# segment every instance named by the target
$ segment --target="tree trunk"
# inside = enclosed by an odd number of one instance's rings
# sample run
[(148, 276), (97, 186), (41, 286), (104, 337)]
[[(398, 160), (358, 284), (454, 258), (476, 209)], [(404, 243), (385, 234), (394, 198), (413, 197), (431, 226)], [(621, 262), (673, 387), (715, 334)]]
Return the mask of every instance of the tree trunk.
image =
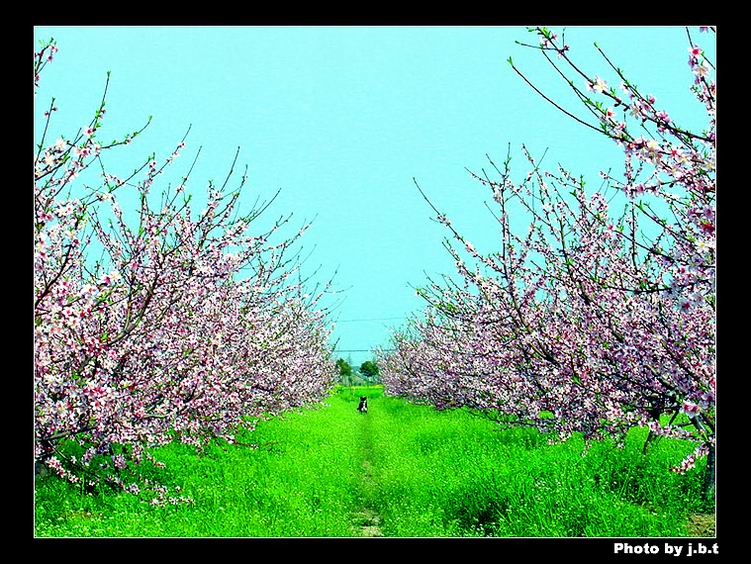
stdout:
[(710, 503), (714, 504), (715, 490), (715, 445), (710, 445), (707, 457), (707, 461), (704, 478), (703, 489), (704, 498)]
[(35, 477), (41, 477), (39, 478), (46, 476), (48, 473), (48, 469), (46, 465), (42, 462), (40, 461), (35, 461)]
[(643, 455), (647, 455), (648, 447), (654, 436), (654, 434), (651, 429), (647, 436), (643, 446), (642, 453)]

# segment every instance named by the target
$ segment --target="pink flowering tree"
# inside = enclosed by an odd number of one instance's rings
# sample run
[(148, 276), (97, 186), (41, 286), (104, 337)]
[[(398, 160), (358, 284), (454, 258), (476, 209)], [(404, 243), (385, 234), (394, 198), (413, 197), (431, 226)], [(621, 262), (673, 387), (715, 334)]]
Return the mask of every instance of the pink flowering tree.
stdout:
[[(184, 138), (161, 163), (153, 155), (129, 175), (116, 175), (106, 168), (101, 155), (131, 142), (142, 129), (109, 144), (100, 142), (107, 90), (91, 122), (74, 136), (49, 141), (55, 100), (47, 110), (35, 162), (35, 459), (75, 483), (83, 479), (89, 486), (104, 480), (137, 494), (141, 491), (134, 469), (149, 453), (148, 449), (175, 440), (200, 446), (216, 436), (231, 441), (238, 426), (249, 427), (248, 418), (271, 414), (321, 399), (331, 388), (335, 371), (330, 356), (326, 310), (320, 303), (329, 286), (309, 292), (293, 247), (308, 225), (287, 239), (278, 236), (291, 217), (280, 217), (271, 227), (251, 235), (249, 229), (271, 202), (259, 204), (244, 215), (239, 213), (241, 191), (247, 175), (243, 172), (236, 187), (229, 187), (235, 176), (236, 157), (222, 186), (209, 185), (207, 205), (197, 214), (186, 191), (195, 159), (177, 185), (156, 190), (186, 145)], [(35, 53), (35, 85), (57, 48), (52, 41)], [(123, 191), (137, 195), (136, 221), (129, 221), (120, 204)], [(163, 486), (151, 484), (148, 489), (156, 504), (167, 500)]]
[[(491, 161), (495, 178), (484, 172), (472, 176), (492, 192), (501, 234), (500, 252), (482, 256), (420, 190), (451, 234), (445, 245), (455, 259), (460, 282), (431, 283), (419, 292), (429, 303), (424, 320), (415, 322), (410, 332), (395, 335), (393, 354), (382, 355), (383, 377), (388, 392), (427, 400), (439, 406), (467, 406), (497, 409), (519, 423), (531, 424), (564, 437), (580, 431), (588, 438), (606, 435), (621, 437), (633, 425), (649, 425), (651, 437), (658, 435), (695, 439), (698, 448), (676, 470), (691, 468), (698, 456), (708, 454), (706, 489), (713, 485), (715, 368), (714, 223), (714, 84), (708, 71), (712, 66), (689, 36), (693, 91), (707, 112), (707, 129), (693, 133), (675, 124), (650, 95), (643, 95), (603, 53), (604, 59), (622, 81), (622, 96), (609, 87), (601, 77), (588, 75), (571, 61), (567, 45), (548, 29), (535, 28), (541, 44), (535, 46), (575, 92), (594, 122), (576, 116), (539, 91), (511, 62), (512, 66), (533, 88), (568, 115), (619, 144), (626, 156), (623, 179), (603, 172), (606, 188), (588, 194), (583, 181), (562, 168), (545, 172), (524, 149), (531, 170), (521, 182), (511, 179), (510, 156), (500, 169)], [(529, 224), (525, 234), (512, 231), (509, 208), (512, 203), (526, 212)], [(566, 72), (571, 71), (585, 85), (581, 88)]]

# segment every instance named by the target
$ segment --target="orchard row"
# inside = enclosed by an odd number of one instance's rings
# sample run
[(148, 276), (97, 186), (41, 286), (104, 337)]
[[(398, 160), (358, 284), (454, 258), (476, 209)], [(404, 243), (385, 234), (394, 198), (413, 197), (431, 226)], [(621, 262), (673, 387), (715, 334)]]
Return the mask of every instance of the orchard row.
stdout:
[[(222, 186), (209, 185), (206, 206), (198, 213), (186, 190), (195, 161), (176, 160), (185, 150), (184, 138), (161, 163), (153, 155), (129, 174), (116, 174), (106, 167), (108, 153), (124, 150), (142, 129), (113, 142), (103, 143), (100, 130), (106, 115), (106, 92), (91, 122), (72, 137), (50, 136), (56, 101), (50, 102), (35, 160), (34, 210), (35, 348), (35, 452), (38, 467), (46, 466), (72, 481), (93, 485), (105, 480), (138, 495), (146, 484), (152, 503), (176, 502), (161, 485), (123, 477), (149, 455), (148, 448), (176, 440), (200, 446), (215, 436), (233, 441), (232, 430), (254, 418), (318, 400), (329, 392), (335, 371), (330, 358), (326, 312), (318, 303), (326, 288), (308, 294), (293, 247), (307, 226), (285, 239), (281, 234), (291, 218), (283, 217), (263, 229), (253, 228), (270, 202), (242, 212), (239, 196), (246, 174), (236, 179), (235, 162)], [(36, 86), (45, 67), (58, 49), (51, 41), (35, 54)], [(176, 183), (166, 183), (174, 178), (177, 162), (184, 165)]]
[[(624, 156), (623, 174), (615, 174), (612, 166), (603, 166), (603, 187), (592, 192), (580, 178), (561, 167), (546, 171), (524, 147), (529, 174), (515, 179), (510, 168), (510, 155), (500, 167), (491, 162), (493, 174), (472, 174), (490, 193), (500, 236), (499, 251), (483, 255), (419, 189), (447, 230), (446, 247), (456, 261), (456, 273), (417, 291), (427, 302), (426, 310), (406, 329), (394, 334), (393, 352), (379, 354), (386, 392), (426, 401), (442, 408), (460, 406), (497, 410), (509, 420), (530, 425), (563, 438), (578, 431), (588, 438), (611, 436), (620, 438), (634, 425), (649, 425), (650, 437), (667, 436), (696, 440), (696, 449), (676, 471), (692, 467), (700, 456), (708, 454), (707, 488), (711, 488), (715, 435), (715, 99), (714, 66), (688, 32), (691, 87), (706, 123), (701, 131), (690, 131), (676, 123), (651, 95), (642, 91), (595, 45), (618, 88), (578, 67), (564, 41), (545, 28), (534, 28), (536, 44), (526, 46), (540, 51), (581, 103), (579, 118), (543, 93), (509, 60), (513, 69), (541, 95), (577, 121), (618, 145)], [(521, 216), (527, 229), (513, 228)]]

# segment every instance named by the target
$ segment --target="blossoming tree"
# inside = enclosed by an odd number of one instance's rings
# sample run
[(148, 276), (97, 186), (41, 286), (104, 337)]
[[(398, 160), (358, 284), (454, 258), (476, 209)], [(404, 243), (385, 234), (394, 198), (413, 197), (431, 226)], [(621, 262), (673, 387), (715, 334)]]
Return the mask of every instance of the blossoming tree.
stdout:
[[(35, 160), (34, 228), (35, 250), (35, 454), (38, 464), (44, 464), (74, 482), (99, 483), (102, 479), (139, 494), (138, 480), (123, 472), (150, 456), (148, 449), (177, 439), (198, 446), (217, 436), (232, 441), (237, 426), (249, 427), (248, 417), (271, 414), (323, 398), (333, 383), (335, 371), (330, 356), (325, 308), (319, 303), (327, 287), (308, 294), (293, 247), (306, 228), (275, 243), (290, 217), (282, 217), (269, 228), (250, 236), (249, 229), (271, 202), (258, 204), (246, 214), (239, 214), (245, 172), (232, 189), (237, 154), (222, 186), (209, 185), (207, 206), (196, 215), (187, 189), (195, 159), (177, 185), (155, 191), (185, 146), (185, 138), (161, 163), (153, 155), (129, 175), (114, 175), (101, 156), (129, 144), (143, 129), (107, 144), (100, 141), (107, 89), (91, 122), (74, 136), (49, 141), (55, 106), (54, 98), (46, 112)], [(58, 49), (52, 41), (35, 53), (35, 87), (42, 71)], [(120, 204), (124, 190), (139, 203), (135, 221), (129, 221)], [(154, 504), (166, 501), (164, 487), (152, 485)]]
[[(513, 69), (541, 95), (573, 119), (616, 142), (624, 150), (625, 162), (623, 178), (603, 170), (604, 187), (588, 194), (584, 181), (562, 168), (548, 172), (524, 149), (531, 170), (521, 182), (512, 180), (509, 156), (501, 168), (491, 161), (493, 175), (472, 173), (475, 179), (492, 191), (501, 237), (500, 252), (482, 256), (417, 186), (451, 235), (445, 245), (455, 260), (460, 281), (432, 282), (419, 293), (429, 302), (425, 318), (394, 337), (394, 354), (382, 354), (383, 378), (387, 391), (429, 401), (441, 407), (465, 405), (498, 410), (516, 420), (565, 437), (576, 431), (588, 438), (609, 435), (621, 438), (633, 425), (649, 425), (651, 438), (657, 435), (692, 438), (698, 448), (676, 469), (680, 472), (694, 465), (697, 456), (709, 454), (705, 484), (709, 493), (713, 483), (715, 428), (715, 155), (715, 84), (711, 77), (712, 64), (690, 37), (689, 65), (695, 78), (692, 90), (707, 113), (706, 128), (695, 133), (676, 124), (652, 96), (643, 94), (601, 50), (605, 62), (622, 82), (620, 94), (598, 76), (590, 76), (571, 60), (568, 46), (546, 28), (534, 28), (540, 45), (526, 45), (539, 50), (580, 100), (590, 119), (579, 118), (540, 91), (510, 60)], [(529, 221), (527, 233), (515, 233), (511, 227), (511, 204), (524, 211)]]

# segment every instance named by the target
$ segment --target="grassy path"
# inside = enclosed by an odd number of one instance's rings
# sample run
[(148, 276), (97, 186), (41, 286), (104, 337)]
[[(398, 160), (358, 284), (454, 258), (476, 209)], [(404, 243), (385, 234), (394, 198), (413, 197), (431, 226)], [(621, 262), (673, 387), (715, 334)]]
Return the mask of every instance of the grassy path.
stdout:
[[(461, 409), (439, 412), (428, 406), (413, 405), (399, 399), (382, 397), (380, 388), (341, 389), (322, 405), (259, 423), (256, 430), (239, 439), (258, 448), (216, 442), (199, 455), (184, 445), (169, 445), (154, 452), (167, 468), (153, 470), (154, 477), (194, 499), (194, 504), (153, 506), (137, 497), (105, 489), (93, 495), (50, 475), (37, 480), (36, 529), (38, 536), (576, 536), (683, 536), (709, 508), (699, 499), (700, 467), (681, 476), (668, 470), (692, 449), (687, 442), (664, 440), (642, 457), (643, 432), (635, 429), (623, 450), (598, 442), (582, 457), (584, 442), (577, 438), (552, 446), (536, 431), (525, 429), (501, 430), (495, 422)], [(370, 412), (364, 416), (356, 412), (358, 395), (369, 395)], [(711, 518), (701, 517), (703, 535), (712, 535)]]
[(380, 527), (382, 518), (377, 511), (373, 509), (372, 498), (377, 495), (377, 484), (373, 478), (372, 462), (373, 452), (373, 441), (372, 424), (373, 418), (365, 414), (359, 414), (361, 431), (362, 465), (362, 475), (363, 507), (355, 515), (355, 522), (358, 536), (371, 537), (383, 536)]

